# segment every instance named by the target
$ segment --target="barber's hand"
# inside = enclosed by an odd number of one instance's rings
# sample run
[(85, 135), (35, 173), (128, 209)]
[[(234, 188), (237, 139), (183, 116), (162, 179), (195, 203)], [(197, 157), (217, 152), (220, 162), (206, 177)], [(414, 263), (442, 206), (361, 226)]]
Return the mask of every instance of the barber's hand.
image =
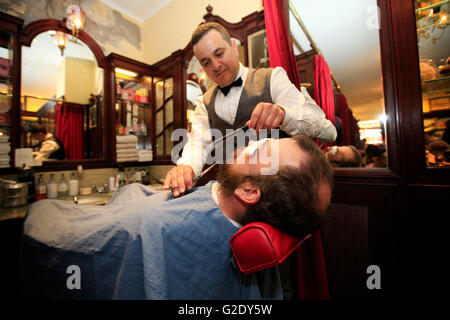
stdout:
[(178, 166), (170, 170), (167, 174), (164, 181), (164, 189), (168, 190), (171, 185), (174, 197), (179, 197), (177, 196), (183, 195), (186, 190), (191, 190), (193, 186), (192, 180), (196, 176), (191, 166), (187, 165), (178, 165)]
[(255, 129), (258, 134), (260, 129), (273, 129), (278, 128), (284, 119), (285, 115), (285, 110), (280, 106), (269, 103), (263, 102), (259, 102), (256, 106), (251, 116), (250, 120), (246, 123), (251, 129)]

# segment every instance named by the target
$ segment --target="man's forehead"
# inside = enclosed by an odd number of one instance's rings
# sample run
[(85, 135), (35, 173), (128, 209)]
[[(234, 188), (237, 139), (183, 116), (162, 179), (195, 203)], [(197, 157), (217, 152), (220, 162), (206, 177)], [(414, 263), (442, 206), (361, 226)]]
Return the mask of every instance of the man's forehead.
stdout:
[(307, 159), (308, 155), (303, 151), (295, 140), (291, 138), (283, 138), (285, 139), (274, 140), (276, 146), (277, 142), (278, 144), (280, 163), (280, 165), (288, 165), (298, 167), (301, 163)]
[(204, 34), (203, 37), (193, 46), (194, 52), (197, 52), (199, 47), (208, 47), (208, 49), (210, 49), (214, 50), (220, 47), (224, 47), (225, 46), (227, 42), (226, 41), (219, 32), (213, 29)]
[[(264, 141), (250, 143), (247, 148), (239, 150), (238, 154), (247, 152), (253, 160), (252, 163), (267, 164), (276, 164), (280, 166), (288, 166), (299, 167), (301, 162), (303, 162), (307, 157), (306, 153), (300, 148), (295, 140), (290, 138), (285, 138), (281, 139), (264, 139), (266, 143), (260, 143)], [(251, 147), (257, 147), (256, 149)]]

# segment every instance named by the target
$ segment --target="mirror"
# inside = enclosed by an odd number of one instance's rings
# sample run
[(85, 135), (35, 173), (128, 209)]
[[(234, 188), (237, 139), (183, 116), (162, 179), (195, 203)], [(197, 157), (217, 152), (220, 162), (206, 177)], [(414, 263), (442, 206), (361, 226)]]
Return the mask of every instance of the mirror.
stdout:
[(450, 48), (448, 44), (450, 43), (450, 31), (448, 17), (450, 10), (450, 1), (423, 1), (415, 0), (415, 6), (418, 46), (422, 93), (422, 107), (424, 122), (424, 135), (426, 150), (427, 167), (432, 168), (450, 167)]
[(104, 78), (103, 69), (99, 67), (95, 56), (88, 46), (82, 41), (60, 31), (45, 31), (35, 36), (30, 46), (22, 46), (21, 103), (21, 135), (20, 147), (25, 148), (33, 147), (39, 152), (39, 143), (31, 133), (32, 126), (39, 125), (59, 140), (65, 150), (64, 158), (54, 159), (49, 159), (47, 155), (35, 153), (42, 161), (68, 160), (103, 159), (103, 90)]
[[(341, 1), (327, 0), (290, 0), (291, 5), (299, 15), (298, 20), (290, 9), (290, 27), (301, 82), (314, 100), (314, 83), (313, 58), (315, 53), (320, 51), (328, 65), (332, 74), (335, 112), (335, 123), (338, 133), (336, 155), (343, 157), (343, 153), (351, 154), (351, 158), (357, 160), (362, 168), (386, 168), (388, 161), (386, 140), (386, 116), (384, 103), (379, 30), (379, 10), (376, 0), (363, 0), (359, 1), (345, 0)], [(264, 25), (259, 28), (246, 30), (245, 34), (241, 35), (245, 49), (240, 50), (241, 62), (247, 66), (246, 59), (252, 67), (267, 67), (267, 55)], [(189, 62), (186, 72), (187, 117), (193, 113), (195, 98), (207, 88), (203, 79), (200, 66), (194, 56)], [(244, 28), (227, 24), (230, 34)], [(297, 20), (302, 22), (315, 45), (314, 47)], [(345, 167), (354, 165), (336, 161), (335, 165)], [(217, 22), (222, 22), (220, 18), (216, 17)], [(195, 78), (200, 80), (190, 82)]]
[[(377, 0), (354, 1), (350, 0), (339, 1), (327, 0), (293, 0), (292, 5), (296, 12), (290, 8), (290, 27), (294, 40), (294, 50), (297, 57), (304, 57), (305, 64), (313, 64), (314, 48), (321, 52), (331, 72), (334, 95), (335, 115), (335, 123), (338, 133), (336, 144), (340, 147), (327, 154), (330, 160), (337, 156), (335, 165), (342, 167), (352, 166), (357, 157), (362, 156), (362, 167), (369, 168), (387, 167), (386, 120), (384, 105), (379, 33), (379, 22)], [(308, 90), (314, 100), (314, 75), (308, 76), (306, 71), (300, 74), (300, 82), (308, 82), (311, 86)], [(349, 148), (340, 148), (343, 146), (354, 146), (358, 151), (359, 155)], [(347, 162), (351, 155), (353, 163)], [(302, 21), (304, 28), (300, 26)]]

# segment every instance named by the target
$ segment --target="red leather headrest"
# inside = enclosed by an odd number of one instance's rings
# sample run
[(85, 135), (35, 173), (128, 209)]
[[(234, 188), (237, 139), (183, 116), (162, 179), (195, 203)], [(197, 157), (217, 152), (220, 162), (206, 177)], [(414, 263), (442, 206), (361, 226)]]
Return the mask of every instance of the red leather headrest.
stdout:
[(303, 241), (311, 236), (310, 234), (303, 239), (299, 239), (288, 235), (282, 232), (268, 224), (260, 222), (253, 222), (246, 225), (233, 235), (230, 241), (230, 246), (234, 254), (239, 269), (245, 274), (249, 274), (258, 271), (281, 264)]

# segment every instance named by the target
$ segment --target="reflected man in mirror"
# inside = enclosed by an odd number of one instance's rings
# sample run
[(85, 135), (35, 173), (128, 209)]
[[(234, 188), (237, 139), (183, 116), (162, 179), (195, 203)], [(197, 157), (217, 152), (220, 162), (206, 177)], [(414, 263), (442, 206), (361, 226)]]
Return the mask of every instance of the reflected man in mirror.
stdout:
[(330, 163), (334, 167), (362, 167), (362, 156), (358, 150), (352, 145), (347, 146), (338, 146), (328, 147), (325, 154)]
[(382, 168), (387, 167), (387, 159), (386, 148), (385, 146), (381, 144), (377, 145), (370, 144), (366, 147), (365, 154), (366, 152), (365, 167), (368, 168)]
[(47, 132), (46, 128), (42, 125), (33, 125), (30, 131), (33, 138), (39, 142), (38, 146), (38, 151), (34, 151), (33, 154), (35, 160), (47, 160), (51, 159), (58, 160), (65, 160), (65, 152), (63, 144), (51, 133)]

